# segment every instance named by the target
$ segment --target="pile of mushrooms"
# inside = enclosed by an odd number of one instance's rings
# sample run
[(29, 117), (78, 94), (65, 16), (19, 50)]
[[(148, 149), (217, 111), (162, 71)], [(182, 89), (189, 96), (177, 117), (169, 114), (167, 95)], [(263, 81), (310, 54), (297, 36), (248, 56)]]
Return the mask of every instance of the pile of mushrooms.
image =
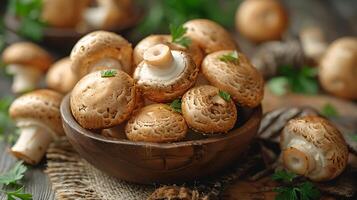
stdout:
[[(186, 46), (173, 42), (170, 35), (152, 35), (143, 39), (133, 50), (130, 43), (120, 36), (106, 31), (99, 31), (88, 34), (78, 41), (71, 53), (72, 70), (80, 79), (73, 89), (70, 96), (70, 105), (73, 116), (80, 125), (87, 129), (103, 130), (98, 132), (107, 137), (114, 139), (123, 139), (123, 135), (112, 132), (118, 127), (128, 140), (160, 143), (181, 141), (186, 139), (189, 129), (201, 135), (210, 136), (218, 134), (229, 134), (230, 130), (237, 126), (237, 118), (239, 118), (239, 109), (243, 107), (252, 108), (259, 106), (263, 96), (263, 79), (261, 75), (250, 63), (244, 54), (237, 51), (237, 46), (228, 32), (222, 27), (216, 23), (205, 19), (197, 19), (186, 22), (183, 26), (186, 31), (184, 36), (192, 42)], [(197, 83), (199, 75), (205, 80), (205, 84)]]

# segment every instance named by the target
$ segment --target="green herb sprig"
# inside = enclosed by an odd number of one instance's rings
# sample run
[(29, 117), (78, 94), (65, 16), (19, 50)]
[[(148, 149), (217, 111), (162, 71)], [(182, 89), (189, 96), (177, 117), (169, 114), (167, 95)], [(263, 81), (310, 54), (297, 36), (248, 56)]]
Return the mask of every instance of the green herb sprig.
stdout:
[(234, 63), (238, 63), (239, 61), (238, 53), (237, 51), (233, 51), (233, 52), (228, 53), (220, 56), (219, 59), (220, 61), (228, 63), (229, 62)]
[(26, 193), (23, 192), (23, 187), (21, 187), (14, 191), (4, 191), (7, 196), (7, 199), (10, 200), (31, 200), (33, 199), (32, 194)]
[(322, 108), (320, 112), (320, 114), (324, 116), (325, 117), (338, 117), (339, 115), (338, 111), (337, 110), (332, 104), (328, 103), (326, 103)]
[(170, 106), (175, 112), (182, 113), (182, 109), (181, 108), (182, 104), (182, 100), (180, 99), (176, 99), (170, 103)]
[(231, 95), (227, 92), (220, 90), (219, 92), (219, 96), (223, 98), (224, 100), (228, 102), (231, 101)]
[(110, 70), (105, 70), (101, 71), (101, 76), (102, 78), (115, 77), (117, 73), (117, 71), (112, 69), (108, 69)]
[(184, 36), (187, 30), (188, 29), (182, 26), (184, 25), (175, 26), (171, 24), (170, 27), (170, 31), (172, 39), (172, 42), (183, 46), (187, 48), (191, 43), (192, 42), (191, 39), (185, 36)]

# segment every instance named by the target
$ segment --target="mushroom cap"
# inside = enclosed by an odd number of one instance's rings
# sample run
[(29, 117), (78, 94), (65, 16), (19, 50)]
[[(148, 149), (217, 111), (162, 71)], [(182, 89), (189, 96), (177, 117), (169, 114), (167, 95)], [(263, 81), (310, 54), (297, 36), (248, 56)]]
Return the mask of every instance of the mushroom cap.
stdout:
[(70, 102), (71, 110), (74, 117), (83, 128), (92, 129), (99, 129), (112, 127), (121, 123), (128, 119), (135, 106), (136, 90), (133, 79), (126, 73), (120, 70), (111, 69), (117, 73), (112, 77), (102, 77), (102, 71), (93, 72), (85, 76), (76, 84), (71, 93)]
[(333, 42), (328, 48), (320, 63), (318, 76), (321, 84), (324, 89), (329, 92), (335, 95), (345, 98), (357, 100), (357, 86), (356, 82), (357, 72), (357, 37), (343, 37)]
[[(137, 86), (141, 91), (144, 96), (148, 99), (155, 102), (167, 102), (173, 100), (182, 95), (190, 88), (194, 85), (198, 74), (199, 68), (195, 64), (191, 57), (186, 53), (181, 51), (171, 50), (173, 56), (173, 60), (172, 64), (176, 66), (182, 66), (183, 65), (181, 73), (175, 74), (178, 70), (175, 70), (168, 75), (167, 74), (163, 75), (152, 73), (150, 69), (150, 63), (149, 65), (145, 59), (139, 64), (135, 70), (134, 74), (134, 78), (137, 84)], [(180, 70), (178, 67), (176, 69)]]
[(237, 10), (235, 18), (236, 22), (236, 28), (242, 35), (255, 42), (261, 42), (271, 40), (279, 39), (287, 28), (288, 26), (288, 17), (286, 12), (284, 8), (278, 1), (274, 0), (251, 0), (247, 1), (243, 1)]
[(50, 54), (45, 50), (39, 46), (33, 43), (29, 42), (19, 42), (13, 44), (9, 46), (4, 50), (2, 55), (2, 59), (5, 64), (16, 64), (35, 68), (44, 71), (46, 71), (52, 63), (52, 58)]
[(219, 89), (213, 86), (207, 85), (202, 85), (191, 89), (185, 93), (182, 99), (182, 112), (185, 119), (189, 127), (195, 131), (207, 134), (220, 133), (226, 133), (233, 128), (236, 122), (237, 118), (237, 110), (235, 105), (232, 100), (226, 101), (221, 97), (219, 95)]
[(132, 62), (132, 47), (130, 43), (125, 39), (121, 36), (111, 32), (103, 31), (95, 31), (88, 34), (83, 37), (77, 42), (72, 50), (70, 57), (72, 62), (72, 69), (80, 78), (92, 71), (95, 64), (103, 59), (110, 59), (115, 60), (119, 62), (121, 66), (102, 66), (105, 67), (110, 67), (119, 68), (130, 75), (132, 72), (131, 66)]
[(12, 103), (9, 109), (9, 115), (15, 122), (19, 122), (21, 120), (29, 120), (33, 123), (41, 125), (44, 125), (57, 135), (64, 135), (60, 113), (60, 104), (63, 96), (61, 94), (51, 90), (45, 89), (33, 91), (19, 97)]
[(231, 36), (229, 32), (220, 25), (210, 20), (204, 19), (196, 19), (188, 21), (183, 26), (187, 28), (186, 35), (194, 41), (198, 43), (199, 46), (204, 50), (206, 54), (221, 50), (232, 50), (237, 48), (236, 44), (234, 40)]
[(187, 126), (183, 117), (178, 113), (172, 110), (168, 105), (164, 104), (152, 104), (143, 108), (130, 119), (127, 124), (125, 128), (125, 132), (128, 139), (134, 141), (155, 142), (159, 143), (168, 142), (173, 142), (178, 141), (184, 138), (187, 132)]
[(201, 68), (204, 75), (207, 80), (213, 85), (224, 91), (228, 92), (232, 96), (233, 100), (243, 106), (250, 107), (255, 107), (259, 105), (264, 95), (264, 81), (262, 76), (256, 68), (252, 66), (250, 62), (244, 54), (237, 52), (238, 56), (238, 60), (236, 63), (232, 62), (225, 62), (220, 60), (221, 56), (233, 52), (225, 50), (212, 53), (206, 56), (203, 61)]
[(192, 41), (188, 48), (186, 48), (180, 45), (170, 42), (173, 40), (172, 39), (171, 35), (150, 35), (142, 40), (135, 46), (133, 54), (134, 64), (137, 65), (143, 60), (143, 56), (145, 51), (149, 48), (158, 44), (163, 44), (167, 45), (173, 50), (177, 50), (184, 51), (189, 54), (190, 54), (196, 65), (196, 66), (200, 66), (203, 58), (203, 52), (196, 42)]
[(70, 0), (43, 0), (42, 14), (41, 19), (47, 23), (51, 26), (58, 27), (75, 27), (82, 19), (82, 15), (84, 10), (88, 4), (90, 0), (74, 0), (76, 1)]
[(46, 82), (48, 87), (61, 93), (66, 93), (72, 90), (72, 89), (77, 82), (78, 81), (78, 77), (73, 72), (71, 69), (71, 61), (69, 57), (67, 57), (59, 60), (52, 65), (46, 75)]
[[(339, 131), (326, 119), (316, 116), (304, 116), (306, 117), (301, 117), (290, 120), (284, 128), (280, 138), (280, 145), (283, 152), (286, 150), (292, 149), (297, 156), (303, 156), (310, 153), (315, 161), (313, 170), (303, 174), (312, 180), (319, 181), (331, 180), (337, 176), (343, 171), (347, 164), (348, 158), (348, 149), (343, 137)], [(285, 162), (293, 162), (284, 158), (284, 165), (286, 166), (290, 164)]]

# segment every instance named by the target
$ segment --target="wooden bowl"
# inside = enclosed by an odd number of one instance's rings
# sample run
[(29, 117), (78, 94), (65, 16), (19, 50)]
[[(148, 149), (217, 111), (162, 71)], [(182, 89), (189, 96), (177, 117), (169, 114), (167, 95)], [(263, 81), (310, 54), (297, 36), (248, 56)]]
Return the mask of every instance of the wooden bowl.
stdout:
[(238, 110), (238, 116), (243, 124), (233, 130), (226, 135), (195, 140), (161, 144), (155, 143), (139, 142), (135, 142), (123, 139), (119, 140), (108, 138), (99, 134), (83, 128), (79, 125), (71, 114), (69, 100), (69, 94), (63, 100), (61, 106), (61, 113), (65, 132), (70, 142), (79, 154), (86, 160), (97, 168), (108, 174), (123, 180), (139, 183), (176, 183), (201, 178), (211, 175), (236, 161), (241, 154), (245, 151), (256, 134), (259, 126), (262, 115), (261, 105), (249, 111), (249, 116), (242, 116)]

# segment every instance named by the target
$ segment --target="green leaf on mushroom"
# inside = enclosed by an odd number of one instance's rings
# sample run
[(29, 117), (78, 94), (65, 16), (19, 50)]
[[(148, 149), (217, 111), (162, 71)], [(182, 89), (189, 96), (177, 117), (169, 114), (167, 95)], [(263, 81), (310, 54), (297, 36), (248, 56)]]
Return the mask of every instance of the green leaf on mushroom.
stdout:
[(219, 92), (219, 96), (223, 98), (225, 101), (229, 102), (231, 99), (231, 95), (227, 92), (220, 90)]
[(338, 111), (337, 110), (332, 104), (328, 103), (326, 103), (322, 108), (320, 112), (320, 114), (324, 116), (325, 117), (338, 117), (339, 115)]
[(22, 163), (24, 162), (20, 161), (16, 163), (12, 169), (5, 173), (0, 175), (0, 183), (3, 184), (7, 185), (14, 184), (18, 184), (18, 181), (22, 179), (24, 175), (24, 174), (27, 170), (27, 167)]
[(233, 52), (228, 53), (220, 56), (219, 59), (219, 60), (227, 63), (229, 62), (234, 63), (238, 63), (239, 61), (238, 53), (237, 51), (233, 51)]
[(272, 176), (272, 179), (278, 181), (288, 182), (292, 182), (297, 176), (297, 175), (291, 172), (282, 170), (280, 170), (276, 171)]
[(105, 70), (101, 71), (101, 76), (102, 78), (115, 77), (117, 73), (117, 71), (116, 70), (108, 69), (110, 70)]
[(182, 103), (181, 99), (176, 99), (170, 103), (170, 106), (175, 112), (182, 113), (182, 111), (181, 107)]
[(184, 36), (187, 30), (188, 29), (182, 26), (184, 25), (175, 26), (171, 24), (170, 27), (170, 31), (172, 39), (172, 42), (183, 46), (187, 48), (191, 43), (192, 42), (191, 39), (185, 36)]

